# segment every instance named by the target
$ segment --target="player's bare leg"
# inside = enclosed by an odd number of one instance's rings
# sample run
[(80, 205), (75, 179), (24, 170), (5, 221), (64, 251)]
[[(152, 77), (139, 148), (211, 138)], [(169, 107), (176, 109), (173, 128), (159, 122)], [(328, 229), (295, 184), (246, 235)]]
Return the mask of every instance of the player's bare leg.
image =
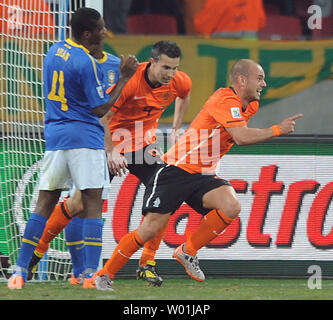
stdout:
[(205, 280), (205, 276), (199, 266), (199, 263), (196, 255), (198, 250), (217, 237), (238, 215), (241, 208), (234, 189), (230, 186), (225, 185), (207, 192), (203, 197), (203, 206), (209, 209), (214, 208), (203, 217), (197, 230), (189, 237), (185, 243), (176, 248), (173, 256), (183, 265), (188, 275), (192, 277), (195, 280), (200, 282)]

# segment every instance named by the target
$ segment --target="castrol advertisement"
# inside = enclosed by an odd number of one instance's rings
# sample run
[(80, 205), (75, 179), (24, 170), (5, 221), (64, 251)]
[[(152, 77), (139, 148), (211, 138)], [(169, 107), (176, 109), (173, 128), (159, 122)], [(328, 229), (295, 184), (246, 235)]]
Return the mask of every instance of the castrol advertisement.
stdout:
[[(240, 215), (224, 232), (216, 237), (208, 246), (201, 249), (198, 253), (199, 259), (273, 260), (331, 260), (333, 244), (333, 210), (330, 205), (333, 194), (333, 180), (329, 168), (333, 168), (333, 158), (329, 156), (277, 155), (225, 155), (219, 164), (217, 171), (218, 176), (230, 181), (237, 192), (242, 208)], [(103, 210), (104, 226), (103, 259), (109, 258), (119, 240), (128, 232), (136, 228), (142, 219), (141, 210), (144, 191), (144, 187), (134, 175), (128, 175), (124, 177), (115, 178), (112, 183), (112, 189)], [(194, 231), (200, 222), (202, 216), (184, 203), (171, 217), (164, 239), (156, 256), (157, 259), (171, 259), (174, 248), (186, 240), (186, 235)], [(138, 251), (132, 258), (139, 258), (142, 251)]]

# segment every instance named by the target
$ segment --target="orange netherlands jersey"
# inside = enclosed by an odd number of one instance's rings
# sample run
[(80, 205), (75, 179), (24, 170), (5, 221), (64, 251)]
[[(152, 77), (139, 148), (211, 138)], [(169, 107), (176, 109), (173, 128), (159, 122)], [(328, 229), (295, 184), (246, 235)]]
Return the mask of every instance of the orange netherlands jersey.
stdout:
[(258, 101), (251, 102), (247, 107), (246, 111), (242, 111), (242, 104), (240, 99), (232, 88), (220, 88), (210, 97), (189, 127), (174, 146), (170, 148), (168, 152), (161, 157), (166, 163), (177, 166), (191, 173), (215, 173), (217, 164), (221, 157), (228, 152), (234, 143), (233, 139), (226, 129), (227, 128), (247, 125), (248, 121), (257, 111), (259, 107)]
[[(177, 71), (174, 77), (168, 85), (162, 85), (156, 88), (152, 87), (148, 79), (146, 70), (149, 65), (148, 61), (140, 64), (136, 72), (124, 87), (119, 98), (111, 109), (114, 113), (109, 126), (113, 142), (119, 152), (123, 153), (135, 151), (141, 149), (147, 145), (153, 143), (156, 139), (155, 132), (160, 118), (163, 112), (177, 97), (186, 98), (190, 91), (192, 82), (189, 76), (183, 72)], [(114, 87), (111, 87), (107, 91), (108, 94)]]
[(210, 35), (215, 32), (226, 32), (249, 31), (257, 31), (264, 27), (266, 20), (266, 16), (263, 4), (263, 0), (223, 0), (223, 5), (221, 0), (206, 0), (203, 8), (195, 17), (194, 22), (196, 31), (200, 34)]
[(53, 16), (46, 1), (40, 0), (33, 1), (27, 0), (0, 0), (0, 32), (1, 32), (7, 35), (26, 34), (28, 36), (37, 36), (41, 33), (52, 35), (54, 34), (54, 21)]

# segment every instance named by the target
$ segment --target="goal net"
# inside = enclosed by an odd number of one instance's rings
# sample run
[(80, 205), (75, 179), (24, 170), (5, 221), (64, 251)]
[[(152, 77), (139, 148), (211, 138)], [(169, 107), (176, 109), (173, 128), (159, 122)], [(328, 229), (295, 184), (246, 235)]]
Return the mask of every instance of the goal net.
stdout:
[[(68, 36), (70, 31), (68, 25), (70, 14), (78, 8), (84, 6), (84, 0), (0, 0), (0, 44), (1, 66), (0, 80), (1, 96), (0, 129), (0, 177), (1, 181), (0, 196), (0, 279), (4, 280), (10, 275), (17, 259), (23, 233), (27, 219), (35, 206), (38, 193), (37, 188), (40, 164), (44, 150), (43, 124), (44, 106), (42, 83), (42, 62), (47, 51), (53, 43)], [(61, 280), (67, 278), (71, 272), (71, 263), (62, 232), (59, 236), (54, 239), (46, 255), (40, 263), (37, 278), (41, 280)]]

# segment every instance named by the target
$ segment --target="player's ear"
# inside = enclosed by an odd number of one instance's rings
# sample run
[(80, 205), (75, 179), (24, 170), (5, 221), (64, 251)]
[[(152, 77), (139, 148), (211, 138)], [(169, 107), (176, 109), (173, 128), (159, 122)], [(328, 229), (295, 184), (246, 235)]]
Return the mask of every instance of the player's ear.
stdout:
[(151, 57), (149, 60), (150, 63), (153, 64), (157, 62), (155, 59)]
[(240, 85), (245, 86), (246, 84), (246, 80), (247, 80), (245, 76), (243, 75), (239, 75), (238, 78)]
[(90, 37), (91, 33), (90, 31), (86, 30), (87, 31), (83, 31), (82, 36), (84, 39), (88, 39)]

